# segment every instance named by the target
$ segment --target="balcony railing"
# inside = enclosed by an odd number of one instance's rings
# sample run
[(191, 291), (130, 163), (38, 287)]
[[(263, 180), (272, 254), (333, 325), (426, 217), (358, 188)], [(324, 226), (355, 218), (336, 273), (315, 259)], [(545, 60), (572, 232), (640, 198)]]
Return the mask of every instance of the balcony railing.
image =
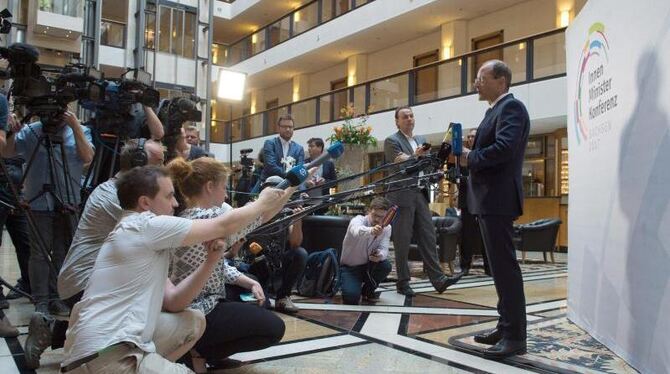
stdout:
[(286, 15), (255, 32), (231, 44), (227, 49), (226, 58), (218, 60), (220, 65), (229, 66), (236, 64), (264, 51), (276, 46), (313, 28), (327, 22), (374, 0), (315, 0), (305, 4)]
[(102, 19), (100, 24), (101, 40), (101, 44), (107, 46), (121, 48), (125, 48), (126, 32), (126, 24), (119, 22), (110, 20), (106, 20)]
[(294, 117), (296, 129), (320, 125), (340, 120), (341, 109), (352, 103), (358, 114), (372, 114), (392, 110), (403, 105), (417, 105), (467, 95), (474, 92), (474, 80), (479, 66), (486, 60), (497, 54), (512, 70), (512, 85), (525, 84), (536, 81), (564, 76), (566, 71), (565, 58), (565, 27), (489, 47), (444, 60), (424, 65), (394, 74), (316, 96), (228, 121), (222, 120), (212, 120), (211, 141), (215, 143), (232, 143), (269, 135), (275, 132), (273, 121), (281, 114), (289, 113)]

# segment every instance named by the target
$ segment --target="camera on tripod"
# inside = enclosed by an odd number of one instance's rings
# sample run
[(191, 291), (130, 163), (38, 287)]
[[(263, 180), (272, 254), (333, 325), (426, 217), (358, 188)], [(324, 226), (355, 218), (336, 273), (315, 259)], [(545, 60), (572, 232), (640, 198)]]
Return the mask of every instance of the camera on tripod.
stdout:
[(28, 112), (24, 119), (28, 120), (33, 116), (38, 116), (43, 124), (45, 132), (55, 132), (62, 123), (62, 115), (67, 109), (69, 103), (78, 100), (86, 100), (92, 102), (100, 102), (104, 97), (104, 84), (100, 83), (101, 73), (93, 68), (80, 64), (70, 64), (59, 70), (50, 72), (56, 74), (57, 78), (50, 78), (43, 74), (42, 70), (37, 63), (39, 52), (36, 47), (23, 43), (16, 43), (7, 48), (0, 47), (0, 57), (9, 61), (7, 69), (0, 72), (0, 79), (14, 79), (9, 93), (14, 96), (14, 104), (25, 108)]
[(150, 107), (157, 107), (160, 99), (160, 93), (151, 87), (151, 74), (139, 69), (129, 69), (118, 79), (99, 81), (104, 88), (104, 94), (100, 100), (82, 100), (81, 106), (96, 113), (88, 125), (103, 133), (121, 135), (134, 133), (134, 129), (130, 128), (134, 123), (131, 112), (131, 106), (138, 103)]
[(163, 125), (164, 133), (163, 143), (167, 149), (167, 160), (170, 160), (178, 156), (177, 147), (177, 143), (180, 138), (183, 124), (188, 121), (193, 121), (198, 122), (202, 121), (202, 112), (197, 109), (197, 103), (201, 102), (200, 98), (193, 95), (189, 98), (183, 97), (176, 97), (169, 100), (165, 100), (161, 103), (158, 114), (158, 117)]
[(240, 150), (240, 164), (243, 174), (251, 172), (254, 166), (254, 159), (248, 156), (252, 151), (253, 153), (253, 149), (249, 148), (248, 149), (244, 149)]

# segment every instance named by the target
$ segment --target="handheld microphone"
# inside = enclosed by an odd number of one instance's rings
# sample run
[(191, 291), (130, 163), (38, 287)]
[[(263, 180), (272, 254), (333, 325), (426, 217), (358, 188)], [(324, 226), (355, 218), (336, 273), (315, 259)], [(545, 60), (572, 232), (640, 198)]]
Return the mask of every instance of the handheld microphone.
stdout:
[(392, 223), (395, 218), (396, 215), (398, 210), (398, 205), (394, 205), (389, 208), (389, 209), (383, 218), (381, 226), (385, 227)]
[(275, 187), (284, 190), (290, 186), (294, 187), (299, 185), (304, 182), (308, 175), (308, 172), (305, 165), (297, 165), (290, 169), (286, 174), (286, 178)]
[(446, 142), (443, 142), (437, 154), (438, 159), (440, 160), (440, 164), (443, 165), (447, 160), (452, 150), (452, 145)]
[(423, 143), (421, 146), (424, 151), (428, 151), (433, 146), (429, 143)]
[[(396, 205), (392, 205), (388, 210), (382, 220), (381, 227), (384, 228), (392, 223), (395, 218), (396, 215), (398, 210), (398, 206)], [(374, 235), (376, 236), (372, 239), (374, 240), (380, 235)]]
[(451, 122), (449, 126), (451, 127), (452, 135), (452, 153), (457, 157), (462, 154), (462, 125), (459, 123), (455, 123)]
[(339, 157), (343, 154), (344, 150), (343, 144), (337, 140), (327, 148), (326, 151), (314, 160), (304, 166), (307, 170), (313, 167), (318, 167), (326, 161), (331, 159), (335, 159)]

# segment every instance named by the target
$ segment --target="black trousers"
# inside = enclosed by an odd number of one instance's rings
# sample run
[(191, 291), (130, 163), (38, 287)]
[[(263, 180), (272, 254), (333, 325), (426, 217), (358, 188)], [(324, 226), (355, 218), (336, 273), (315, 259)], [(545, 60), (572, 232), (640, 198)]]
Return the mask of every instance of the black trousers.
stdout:
[(488, 256), (489, 264), (498, 297), (497, 309), (500, 316), (497, 327), (505, 338), (516, 340), (526, 340), (526, 323), (525, 298), (521, 270), (517, 261), (515, 249), (513, 243), (513, 223), (514, 217), (497, 215), (482, 215), (478, 218), (484, 246)]
[(479, 225), (475, 216), (469, 213), (466, 206), (465, 208), (461, 210), (461, 218), (462, 226), (460, 246), (460, 261), (461, 269), (472, 267), (472, 261), (474, 254), (476, 248), (481, 248), (481, 252), (483, 259), (483, 265), (486, 273), (490, 275), (490, 269), (487, 256), (484, 248)]
[(223, 359), (236, 353), (252, 351), (263, 349), (278, 343), (284, 335), (285, 325), (282, 319), (272, 312), (253, 303), (230, 302), (221, 300), (215, 308), (206, 315), (206, 330), (195, 346), (196, 351), (202, 356), (208, 359)]

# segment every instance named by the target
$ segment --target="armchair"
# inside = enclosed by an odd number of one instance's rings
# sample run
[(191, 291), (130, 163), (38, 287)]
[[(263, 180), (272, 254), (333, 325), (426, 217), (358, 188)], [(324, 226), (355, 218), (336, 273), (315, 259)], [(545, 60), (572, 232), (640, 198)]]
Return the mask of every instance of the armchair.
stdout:
[(556, 247), (557, 234), (562, 221), (556, 218), (542, 219), (527, 224), (515, 225), (514, 245), (516, 249), (522, 252), (522, 262), (525, 263), (527, 252), (543, 252), (544, 262), (547, 262), (546, 252), (550, 253), (551, 263), (555, 262), (553, 253)]

